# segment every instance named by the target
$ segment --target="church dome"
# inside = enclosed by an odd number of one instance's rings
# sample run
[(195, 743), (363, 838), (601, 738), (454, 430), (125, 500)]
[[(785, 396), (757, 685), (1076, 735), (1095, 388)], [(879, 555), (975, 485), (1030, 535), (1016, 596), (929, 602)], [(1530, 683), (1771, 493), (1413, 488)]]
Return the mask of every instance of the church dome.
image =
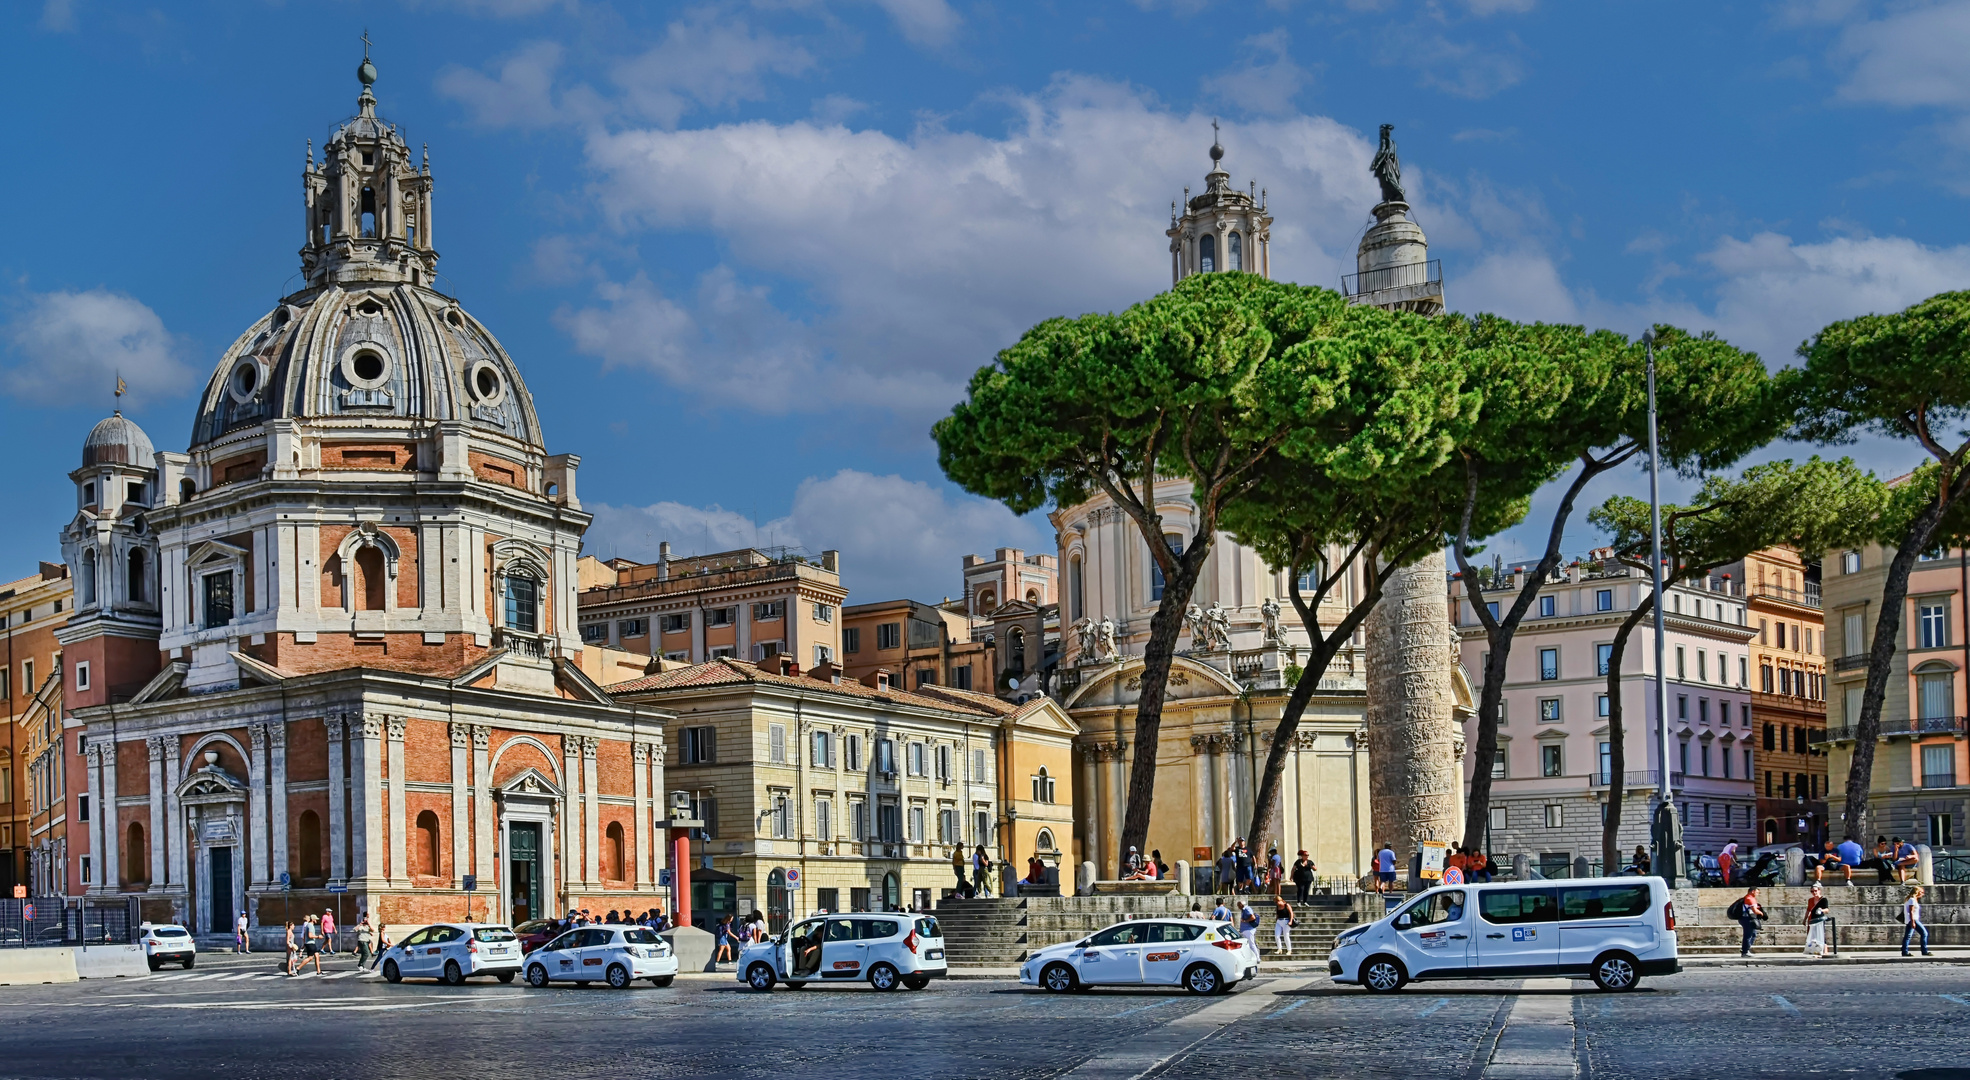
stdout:
[(460, 422), (478, 435), (538, 450), (543, 445), (533, 404), (514, 362), (486, 327), (442, 293), (404, 281), (333, 281), (289, 297), (249, 328), (220, 359), (203, 396), (190, 442), (193, 449), (272, 420), (289, 419), (317, 428), (424, 429), (437, 422)]
[(85, 439), (81, 464), (85, 468), (101, 464), (119, 464), (143, 468), (154, 468), (154, 448), (151, 440), (137, 424), (121, 415), (119, 411), (97, 423)]

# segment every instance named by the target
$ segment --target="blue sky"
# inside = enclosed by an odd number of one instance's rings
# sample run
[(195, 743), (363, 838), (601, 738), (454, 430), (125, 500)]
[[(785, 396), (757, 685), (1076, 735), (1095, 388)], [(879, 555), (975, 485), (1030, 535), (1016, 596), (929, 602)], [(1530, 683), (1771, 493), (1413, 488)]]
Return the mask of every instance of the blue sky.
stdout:
[[(858, 600), (957, 591), (956, 557), (1002, 545), (1051, 550), (1051, 528), (963, 495), (941, 480), (927, 432), (975, 368), (1040, 318), (1120, 307), (1168, 286), (1168, 203), (1203, 180), (1212, 117), (1221, 118), (1233, 181), (1269, 189), (1277, 277), (1331, 286), (1348, 265), (1376, 192), (1366, 169), (1377, 124), (1394, 122), (1416, 215), (1444, 262), (1450, 306), (1637, 331), (1654, 319), (1714, 330), (1778, 363), (1824, 322), (1969, 285), (1970, 0), (1660, 3), (1533, 0), (1308, 0), (1234, 4), (1195, 0), (791, 0), (675, 5), (542, 0), (161, 4), (50, 0), (1, 12), (15, 88), (0, 195), (12, 210), (0, 249), (0, 437), (15, 467), (4, 566), (54, 557), (82, 435), (109, 408), (114, 369), (133, 387), (126, 407), (165, 449), (185, 445), (194, 395), (227, 345), (292, 285), (302, 231), (299, 174), (305, 146), (353, 112), (362, 30), (375, 42), (379, 111), (432, 153), (441, 272), (522, 365), (554, 451), (582, 454), (581, 497), (597, 515), (589, 550), (645, 558), (666, 538), (685, 552), (759, 542), (840, 548)], [(1869, 446), (1867, 463), (1898, 472), (1913, 455)], [(1593, 542), (1584, 523), (1567, 535), (1570, 550)]]

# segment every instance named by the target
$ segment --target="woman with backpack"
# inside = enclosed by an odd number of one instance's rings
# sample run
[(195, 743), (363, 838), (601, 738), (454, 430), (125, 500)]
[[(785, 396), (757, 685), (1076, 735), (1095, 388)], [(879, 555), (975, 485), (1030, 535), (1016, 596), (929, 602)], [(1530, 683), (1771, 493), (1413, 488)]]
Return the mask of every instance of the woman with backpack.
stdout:
[(1727, 916), (1738, 922), (1742, 930), (1741, 956), (1749, 958), (1761, 921), (1767, 917), (1759, 902), (1757, 886), (1751, 885), (1739, 900), (1733, 902), (1727, 910)]
[(1829, 902), (1825, 897), (1823, 884), (1816, 882), (1812, 886), (1803, 921), (1807, 931), (1804, 954), (1814, 959), (1822, 959), (1826, 951), (1826, 936)]

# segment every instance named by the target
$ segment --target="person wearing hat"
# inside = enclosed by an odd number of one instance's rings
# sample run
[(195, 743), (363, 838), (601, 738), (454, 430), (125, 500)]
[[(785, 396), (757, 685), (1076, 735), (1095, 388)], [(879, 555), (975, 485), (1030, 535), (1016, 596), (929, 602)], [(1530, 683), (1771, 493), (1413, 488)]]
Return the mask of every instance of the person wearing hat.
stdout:
[(1153, 872), (1146, 869), (1146, 862), (1136, 846), (1130, 846), (1124, 861), (1124, 880), (1146, 880), (1153, 879)]
[(1309, 902), (1309, 892), (1317, 874), (1317, 866), (1311, 859), (1307, 850), (1300, 849), (1296, 860), (1292, 865), (1290, 873), (1296, 890), (1298, 904), (1304, 905)]
[(1826, 951), (1826, 933), (1829, 903), (1824, 894), (1824, 885), (1816, 881), (1811, 888), (1811, 894), (1805, 909), (1803, 924), (1807, 931), (1804, 954), (1816, 960), (1822, 958)]

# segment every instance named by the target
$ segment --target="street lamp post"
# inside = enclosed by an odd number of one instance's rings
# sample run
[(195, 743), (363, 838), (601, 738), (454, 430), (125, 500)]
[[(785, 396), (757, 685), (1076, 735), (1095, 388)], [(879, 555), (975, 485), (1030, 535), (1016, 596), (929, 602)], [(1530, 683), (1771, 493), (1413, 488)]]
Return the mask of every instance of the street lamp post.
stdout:
[(1665, 607), (1660, 508), (1656, 386), (1655, 335), (1652, 328), (1643, 334), (1646, 356), (1651, 526), (1651, 575), (1652, 579), (1656, 718), (1659, 726), (1660, 780), (1653, 832), (1655, 841), (1655, 873), (1674, 887), (1681, 844), (1680, 822), (1674, 811), (1671, 758), (1672, 742), (1668, 720), (1665, 663)]

